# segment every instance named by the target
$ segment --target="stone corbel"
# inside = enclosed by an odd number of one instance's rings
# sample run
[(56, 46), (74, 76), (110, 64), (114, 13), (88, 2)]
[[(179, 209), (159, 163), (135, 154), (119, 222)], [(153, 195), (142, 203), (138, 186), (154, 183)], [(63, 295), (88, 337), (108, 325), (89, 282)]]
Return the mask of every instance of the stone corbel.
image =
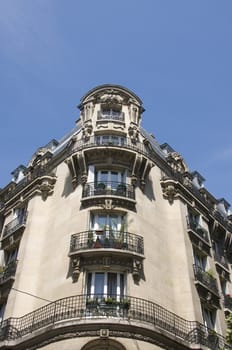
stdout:
[(138, 126), (136, 124), (132, 123), (131, 123), (128, 129), (128, 134), (132, 141), (136, 142), (138, 138)]
[(140, 280), (142, 271), (142, 262), (139, 260), (135, 258), (134, 257), (133, 262), (132, 275), (134, 280), (136, 281), (134, 282), (138, 282)]
[(73, 269), (72, 274), (73, 282), (76, 282), (78, 280), (80, 273), (80, 257), (75, 257), (72, 261), (72, 267)]
[(91, 120), (88, 120), (84, 123), (84, 127), (82, 129), (82, 136), (85, 141), (88, 141), (89, 140), (93, 130), (93, 128)]
[(162, 180), (161, 183), (162, 188), (163, 192), (163, 197), (166, 199), (168, 199), (169, 203), (172, 204), (174, 200), (177, 193), (176, 185), (175, 181), (171, 180)]
[(78, 179), (82, 178), (81, 179), (81, 183), (84, 184), (86, 183), (87, 179), (87, 170), (85, 156), (84, 150), (79, 152), (74, 153), (65, 161), (68, 166), (72, 177), (72, 182), (74, 190), (75, 189), (78, 183)]
[(54, 185), (56, 181), (56, 178), (52, 177), (46, 177), (41, 179), (43, 180), (42, 181), (40, 185), (39, 184), (39, 189), (41, 193), (42, 199), (45, 200), (47, 199), (48, 195), (51, 195), (53, 193)]
[(149, 173), (152, 167), (153, 167), (153, 163), (148, 160), (146, 160), (146, 164), (145, 162), (143, 173), (141, 174), (141, 178), (140, 182), (142, 190), (144, 190), (144, 188), (146, 183), (145, 179), (146, 181), (146, 179), (149, 175)]

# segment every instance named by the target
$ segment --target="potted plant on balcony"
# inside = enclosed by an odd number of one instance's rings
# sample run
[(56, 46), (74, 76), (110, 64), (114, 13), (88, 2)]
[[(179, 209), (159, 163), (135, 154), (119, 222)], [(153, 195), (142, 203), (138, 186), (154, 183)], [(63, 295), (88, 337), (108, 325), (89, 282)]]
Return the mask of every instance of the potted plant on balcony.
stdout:
[(208, 335), (207, 340), (208, 338), (209, 347), (212, 347), (213, 349), (217, 348), (219, 343), (219, 339), (218, 335), (215, 330), (211, 329), (208, 330)]
[(92, 248), (93, 244), (93, 231), (89, 231), (88, 234), (88, 239), (87, 244), (89, 248)]
[(106, 187), (104, 183), (97, 183), (95, 189), (96, 187), (96, 189), (95, 193), (98, 194), (100, 194), (104, 193), (105, 187)]
[(125, 310), (129, 310), (130, 306), (130, 300), (128, 299), (121, 299), (120, 302), (121, 309), (122, 308)]
[(117, 194), (120, 195), (125, 196), (126, 194), (126, 185), (124, 183), (120, 183), (119, 185), (118, 183), (117, 190)]

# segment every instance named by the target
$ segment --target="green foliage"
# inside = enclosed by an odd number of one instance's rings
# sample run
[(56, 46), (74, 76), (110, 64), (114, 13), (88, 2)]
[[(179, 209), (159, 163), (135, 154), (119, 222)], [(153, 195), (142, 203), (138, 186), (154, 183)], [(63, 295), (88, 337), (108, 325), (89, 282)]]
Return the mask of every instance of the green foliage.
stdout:
[(227, 330), (227, 334), (226, 338), (228, 343), (232, 345), (232, 313), (231, 311), (227, 317), (226, 316)]

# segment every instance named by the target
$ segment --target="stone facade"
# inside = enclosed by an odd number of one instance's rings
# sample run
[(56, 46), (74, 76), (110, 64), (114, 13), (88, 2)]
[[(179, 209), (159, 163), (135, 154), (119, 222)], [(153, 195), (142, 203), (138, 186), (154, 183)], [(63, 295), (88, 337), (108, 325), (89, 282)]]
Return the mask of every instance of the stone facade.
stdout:
[(59, 142), (54, 140), (37, 150), (27, 166), (20, 166), (12, 172), (14, 179), (0, 191), (1, 252), (0, 299), (2, 323), (0, 333), (0, 349), (73, 349), (77, 350), (106, 349), (112, 350), (172, 348), (227, 348), (225, 315), (230, 311), (232, 306), (230, 277), (232, 218), (229, 214), (229, 205), (225, 199), (217, 199), (203, 187), (203, 177), (197, 172), (190, 172), (184, 159), (167, 144), (159, 145), (157, 141), (141, 127), (141, 118), (144, 111), (141, 100), (132, 92), (123, 87), (115, 85), (104, 85), (95, 88), (87, 93), (80, 101), (80, 118), (71, 132)]

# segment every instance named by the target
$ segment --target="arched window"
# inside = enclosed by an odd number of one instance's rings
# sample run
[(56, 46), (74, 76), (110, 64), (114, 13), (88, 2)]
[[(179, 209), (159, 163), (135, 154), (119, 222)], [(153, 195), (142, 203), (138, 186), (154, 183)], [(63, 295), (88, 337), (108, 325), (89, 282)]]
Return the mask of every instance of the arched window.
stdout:
[(126, 349), (122, 344), (117, 341), (113, 340), (106, 338), (108, 339), (99, 339), (91, 341), (85, 345), (84, 346), (81, 350), (126, 350)]

